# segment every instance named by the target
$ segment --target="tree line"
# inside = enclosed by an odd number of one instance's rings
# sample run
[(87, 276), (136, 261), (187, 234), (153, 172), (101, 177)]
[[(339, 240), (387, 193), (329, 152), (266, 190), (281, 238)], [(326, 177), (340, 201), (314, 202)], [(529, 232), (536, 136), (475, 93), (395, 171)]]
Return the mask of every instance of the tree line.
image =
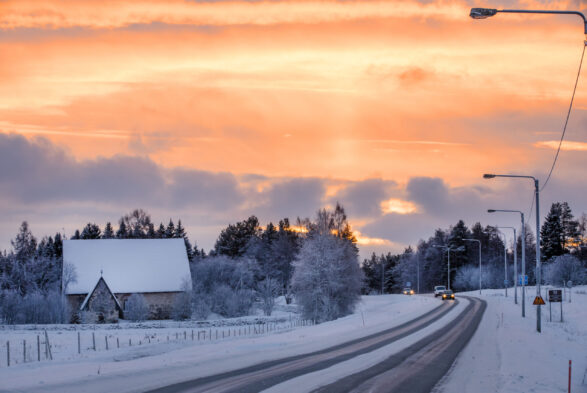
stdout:
[[(191, 317), (206, 318), (211, 312), (227, 317), (247, 315), (253, 306), (259, 303), (267, 315), (271, 314), (276, 296), (284, 294), (289, 301), (294, 294), (306, 318), (321, 321), (345, 315), (352, 310), (360, 293), (397, 293), (409, 282), (413, 288), (419, 285), (420, 292), (430, 292), (434, 286), (447, 283), (449, 274), (454, 290), (468, 290), (478, 288), (480, 274), (483, 288), (503, 288), (504, 257), (510, 267), (509, 277), (514, 277), (512, 266), (513, 252), (506, 250), (498, 229), (476, 223), (470, 228), (461, 220), (447, 229), (437, 229), (429, 239), (420, 241), (415, 248), (409, 247), (399, 254), (373, 255), (359, 264), (357, 244), (343, 207), (338, 205), (332, 210), (320, 209), (314, 219), (297, 219), (295, 226), (286, 218), (262, 227), (255, 215), (223, 228), (209, 253), (192, 245), (180, 220), (155, 227), (149, 214), (141, 209), (136, 209), (120, 218), (116, 230), (109, 221), (102, 230), (96, 223), (89, 223), (81, 230), (76, 230), (71, 239), (183, 238), (189, 262), (192, 282), (191, 289), (174, 308), (178, 319)], [(59, 233), (36, 240), (27, 223), (23, 221), (15, 238), (11, 241), (12, 251), (0, 253), (0, 319), (14, 323), (67, 322), (69, 318), (62, 291), (75, 277), (75, 273), (63, 265), (63, 235)], [(586, 215), (576, 221), (567, 202), (552, 204), (541, 229), (541, 253), (544, 263), (544, 279), (558, 283), (565, 278), (579, 284), (586, 281), (587, 250), (584, 246)], [(530, 286), (535, 282), (535, 238), (531, 229), (526, 226), (525, 250)], [(521, 234), (516, 240), (516, 253), (521, 256)], [(448, 248), (450, 248), (451, 271), (447, 270)], [(482, 256), (482, 268), (479, 272), (479, 244)]]
[[(513, 270), (513, 252), (506, 248), (497, 228), (490, 226), (483, 226), (478, 221), (470, 228), (460, 219), (456, 224), (446, 229), (437, 229), (432, 237), (425, 240), (421, 240), (415, 248), (409, 247), (399, 254), (374, 255), (363, 261), (362, 266), (366, 280), (363, 292), (397, 293), (409, 283), (414, 288), (419, 284), (420, 292), (429, 292), (437, 285), (446, 285), (450, 274), (451, 286), (458, 290), (471, 290), (479, 287), (479, 277), (484, 288), (502, 288), (504, 283), (504, 258), (507, 262), (509, 283), (517, 276)], [(578, 284), (587, 282), (587, 251), (585, 244), (587, 217), (584, 213), (576, 221), (567, 202), (557, 202), (552, 204), (541, 228), (541, 259), (543, 263), (543, 277), (546, 282), (559, 284), (570, 280)], [(526, 272), (529, 277), (529, 285), (535, 285), (536, 240), (531, 228), (526, 224), (525, 231), (525, 242)], [(518, 230), (516, 242), (516, 250), (519, 269), (521, 265), (522, 235)], [(482, 267), (479, 271), (479, 247), (481, 247)], [(448, 252), (450, 252), (450, 273), (448, 270)]]
[[(213, 249), (208, 254), (191, 243), (180, 220), (175, 225), (172, 219), (166, 226), (161, 223), (156, 230), (149, 214), (139, 208), (121, 217), (116, 231), (109, 221), (102, 230), (96, 223), (89, 223), (81, 230), (76, 230), (70, 239), (118, 239), (183, 238), (192, 274), (192, 289), (179, 297), (178, 304), (174, 305), (175, 315), (178, 319), (191, 317), (192, 313), (203, 319), (213, 312), (228, 317), (247, 315), (255, 303), (260, 303), (266, 314), (271, 315), (276, 295), (285, 295), (290, 300), (293, 292), (297, 296), (305, 317), (317, 321), (332, 319), (350, 313), (358, 299), (362, 283), (362, 272), (359, 267), (358, 250), (343, 207), (338, 204), (333, 211), (321, 209), (315, 219), (297, 219), (296, 226), (292, 226), (288, 218), (281, 219), (276, 227), (272, 222), (262, 228), (255, 215), (222, 229)], [(63, 238), (61, 234), (43, 238), (40, 242), (32, 235), (27, 222), (23, 222), (12, 244), (13, 250), (0, 254), (0, 318), (9, 323), (68, 322), (67, 306), (62, 289), (75, 278), (75, 273), (63, 266)], [(130, 314), (143, 315), (144, 304), (138, 298), (135, 309)], [(52, 309), (52, 316), (34, 314), (39, 309)], [(31, 310), (25, 310), (21, 306), (31, 299)], [(55, 299), (59, 299), (59, 307), (51, 306)]]

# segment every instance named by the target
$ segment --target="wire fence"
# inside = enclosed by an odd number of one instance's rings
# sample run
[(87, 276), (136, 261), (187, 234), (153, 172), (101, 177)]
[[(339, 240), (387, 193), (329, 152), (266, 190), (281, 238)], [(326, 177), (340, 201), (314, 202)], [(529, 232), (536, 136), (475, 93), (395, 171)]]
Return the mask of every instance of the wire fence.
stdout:
[(118, 350), (133, 347), (167, 343), (176, 345), (181, 344), (190, 345), (271, 334), (287, 331), (298, 328), (314, 325), (314, 321), (296, 318), (283, 322), (260, 322), (244, 325), (220, 327), (169, 328), (161, 329), (152, 328), (136, 329), (123, 329), (116, 331), (100, 330), (90, 331), (83, 329), (49, 331), (16, 331), (11, 338), (0, 341), (0, 367), (12, 367), (19, 364), (35, 362), (50, 361), (54, 359), (63, 360), (89, 356), (93, 353)]

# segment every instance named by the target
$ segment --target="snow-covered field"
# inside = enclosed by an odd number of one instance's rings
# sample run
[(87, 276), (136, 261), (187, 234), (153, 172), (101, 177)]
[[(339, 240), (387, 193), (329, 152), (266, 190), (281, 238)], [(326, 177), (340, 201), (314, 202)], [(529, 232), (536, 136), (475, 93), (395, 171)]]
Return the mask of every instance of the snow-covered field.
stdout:
[[(572, 288), (571, 303), (566, 295), (562, 304), (564, 322), (560, 322), (560, 303), (552, 303), (552, 322), (550, 322), (549, 303), (542, 307), (542, 333), (536, 332), (536, 307), (532, 303), (536, 294), (534, 287), (527, 287), (526, 296), (526, 318), (521, 318), (521, 290), (519, 294), (518, 305), (514, 304), (513, 289), (508, 290), (508, 297), (504, 297), (504, 290), (494, 290), (484, 291), (480, 297), (487, 301), (488, 306), (478, 330), (456, 362), (451, 373), (443, 382), (441, 392), (512, 392), (568, 392), (569, 359), (572, 361), (572, 384), (571, 389), (572, 393), (587, 392), (587, 286)], [(547, 290), (552, 288), (542, 286), (542, 296), (546, 299)], [(474, 296), (480, 296), (477, 291), (468, 293)]]
[[(22, 348), (9, 368), (4, 358), (0, 362), (0, 392), (99, 392), (111, 390), (121, 392), (138, 392), (184, 380), (226, 371), (265, 361), (314, 351), (398, 325), (427, 312), (439, 305), (440, 301), (430, 296), (385, 295), (365, 297), (353, 315), (320, 325), (302, 325), (293, 310), (282, 307), (264, 324), (255, 324), (259, 317), (250, 317), (237, 320), (211, 321), (205, 326), (189, 322), (156, 322), (149, 324), (123, 324), (119, 326), (85, 326), (49, 327), (48, 333), (53, 350), (53, 360), (37, 361), (37, 335), (40, 327), (0, 327), (0, 358), (6, 356), (5, 343), (10, 340), (12, 347), (22, 347), (22, 339), (33, 344), (27, 351), (27, 363), (22, 364)], [(587, 287), (573, 288), (572, 303), (563, 303), (565, 321), (560, 324), (560, 304), (553, 304), (553, 322), (548, 322), (548, 304), (543, 309), (542, 333), (535, 332), (535, 310), (531, 303), (534, 292), (530, 287), (527, 292), (527, 318), (522, 320), (519, 306), (514, 305), (512, 294), (506, 299), (499, 290), (484, 291), (482, 296), (489, 304), (478, 331), (438, 390), (446, 392), (565, 392), (567, 387), (568, 360), (573, 360), (573, 392), (587, 392)], [(318, 373), (273, 387), (272, 391), (306, 391), (361, 367), (365, 367), (411, 344), (419, 337), (449, 323), (460, 310), (454, 310), (449, 315), (415, 335), (400, 340), (386, 347)], [(215, 337), (209, 338), (209, 331), (225, 332), (225, 339)], [(263, 326), (262, 334), (248, 334), (248, 329)], [(82, 339), (82, 353), (78, 354), (77, 338), (78, 330)], [(97, 351), (93, 351), (92, 332), (96, 338)], [(109, 350), (105, 350), (105, 335), (109, 340)], [(462, 301), (458, 309), (465, 306), (466, 301)], [(46, 357), (42, 346), (41, 358)], [(116, 337), (121, 345), (117, 349)], [(127, 345), (130, 337), (133, 346)]]

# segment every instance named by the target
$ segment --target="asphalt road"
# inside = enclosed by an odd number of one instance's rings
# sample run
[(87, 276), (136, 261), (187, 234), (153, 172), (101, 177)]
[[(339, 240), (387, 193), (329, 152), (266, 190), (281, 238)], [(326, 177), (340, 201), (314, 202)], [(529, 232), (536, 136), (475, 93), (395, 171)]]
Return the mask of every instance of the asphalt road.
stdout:
[[(485, 309), (485, 302), (472, 298), (471, 302), (456, 319), (456, 323), (450, 324), (450, 328), (426, 337), (401, 352), (370, 368), (318, 389), (321, 392), (360, 392), (364, 391), (383, 392), (429, 392), (448, 370), (456, 357), (474, 333)], [(369, 336), (315, 352), (263, 363), (241, 369), (184, 382), (153, 390), (151, 393), (224, 392), (258, 392), (293, 378), (324, 369), (357, 356), (367, 353), (410, 335), (430, 325), (442, 317), (457, 304), (458, 300), (446, 302), (429, 313), (396, 327)]]

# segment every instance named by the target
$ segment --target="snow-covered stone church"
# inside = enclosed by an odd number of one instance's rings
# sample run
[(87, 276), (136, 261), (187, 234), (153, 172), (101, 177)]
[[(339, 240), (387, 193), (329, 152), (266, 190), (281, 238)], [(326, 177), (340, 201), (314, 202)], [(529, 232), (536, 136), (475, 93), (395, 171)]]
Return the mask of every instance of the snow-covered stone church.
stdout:
[(169, 318), (176, 295), (191, 286), (189, 263), (183, 239), (96, 239), (94, 240), (65, 240), (63, 246), (64, 267), (67, 263), (72, 266), (76, 274), (76, 281), (67, 286), (66, 295), (73, 310), (84, 314), (86, 322), (115, 322), (124, 316), (126, 302), (133, 293), (143, 295), (149, 307), (149, 319), (164, 319)]

